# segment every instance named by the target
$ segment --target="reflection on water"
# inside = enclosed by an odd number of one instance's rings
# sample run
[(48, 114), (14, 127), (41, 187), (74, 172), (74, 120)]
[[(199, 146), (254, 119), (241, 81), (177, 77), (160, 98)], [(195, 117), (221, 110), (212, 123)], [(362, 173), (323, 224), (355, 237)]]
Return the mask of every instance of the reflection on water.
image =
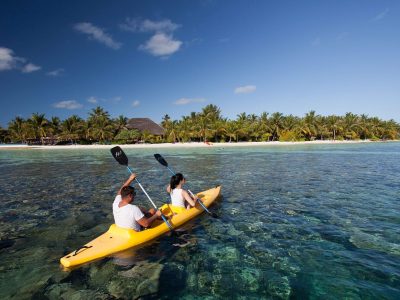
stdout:
[[(221, 298), (241, 297), (246, 299), (275, 298), (279, 299), (302, 298), (398, 299), (400, 295), (400, 178), (400, 143), (378, 143), (377, 144), (319, 145), (237, 148), (212, 147), (199, 149), (161, 149), (173, 169), (185, 174), (193, 191), (201, 191), (222, 183), (222, 198), (212, 208), (221, 218), (215, 219), (204, 214), (195, 220), (177, 237), (165, 236), (142, 247), (121, 253), (72, 270), (63, 271), (58, 262), (60, 257), (106, 231), (112, 222), (111, 205), (117, 190), (127, 177), (126, 170), (115, 162), (108, 150), (43, 151), (39, 150), (0, 150), (0, 299), (45, 298), (49, 299), (94, 298), (98, 299), (147, 297), (196, 299), (200, 297)], [(152, 149), (126, 149), (127, 154), (144, 187), (159, 205), (169, 200), (164, 191), (169, 178), (169, 173), (154, 160)], [(144, 194), (138, 194), (138, 204), (149, 207)]]

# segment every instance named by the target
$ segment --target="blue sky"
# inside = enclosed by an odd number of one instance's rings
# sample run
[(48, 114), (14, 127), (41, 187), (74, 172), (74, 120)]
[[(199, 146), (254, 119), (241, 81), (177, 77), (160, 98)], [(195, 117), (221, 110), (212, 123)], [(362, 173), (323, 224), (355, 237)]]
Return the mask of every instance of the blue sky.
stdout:
[(128, 117), (149, 117), (159, 122), (165, 114), (178, 119), (211, 103), (221, 108), (224, 117), (233, 118), (242, 112), (259, 114), (264, 111), (272, 113), (276, 111), (302, 116), (311, 109), (322, 115), (353, 113), (362, 114), (400, 121), (400, 1), (394, 1), (212, 1), (2, 1), (0, 13), (0, 98), (1, 104), (0, 125), (6, 127), (8, 122), (17, 116), (27, 118), (34, 112), (45, 113), (46, 117), (57, 116), (63, 119), (73, 114), (86, 118), (90, 110), (99, 105), (115, 117), (122, 114)]

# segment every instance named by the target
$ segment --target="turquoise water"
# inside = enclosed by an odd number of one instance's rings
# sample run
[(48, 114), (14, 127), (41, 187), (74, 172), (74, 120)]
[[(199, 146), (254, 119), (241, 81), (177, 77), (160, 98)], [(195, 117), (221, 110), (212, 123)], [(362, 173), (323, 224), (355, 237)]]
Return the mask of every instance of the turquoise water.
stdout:
[[(131, 165), (148, 192), (159, 205), (169, 197), (163, 192), (170, 175), (153, 158), (154, 152), (160, 152), (174, 169), (185, 173), (192, 191), (201, 191), (221, 183), (223, 196), (212, 209), (220, 218), (214, 219), (204, 214), (198, 218), (177, 238), (165, 236), (137, 250), (101, 260), (70, 271), (62, 270), (58, 261), (60, 257), (104, 232), (112, 222), (111, 205), (116, 191), (127, 177), (126, 169), (118, 165), (107, 150), (0, 150), (0, 299), (115, 299), (149, 298), (216, 299), (237, 298), (250, 299), (400, 299), (400, 143), (374, 143), (369, 144), (272, 146), (237, 148), (212, 147), (199, 149), (126, 149)], [(137, 203), (149, 207), (144, 194), (138, 193)]]

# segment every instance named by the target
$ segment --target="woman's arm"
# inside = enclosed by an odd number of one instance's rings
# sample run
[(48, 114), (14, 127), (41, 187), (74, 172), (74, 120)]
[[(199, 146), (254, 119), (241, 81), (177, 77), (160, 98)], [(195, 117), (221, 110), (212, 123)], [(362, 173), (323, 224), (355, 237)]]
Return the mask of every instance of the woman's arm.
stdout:
[(195, 200), (193, 200), (191, 196), (190, 196), (186, 190), (182, 190), (182, 195), (186, 202), (187, 201), (193, 208), (195, 205)]
[(169, 193), (171, 193), (171, 188), (169, 184), (166, 189), (167, 193), (171, 194)]
[(123, 188), (130, 185), (135, 179), (136, 178), (136, 174), (134, 173), (133, 173), (124, 184), (123, 184), (119, 190), (117, 195), (121, 195), (121, 192), (122, 188)]

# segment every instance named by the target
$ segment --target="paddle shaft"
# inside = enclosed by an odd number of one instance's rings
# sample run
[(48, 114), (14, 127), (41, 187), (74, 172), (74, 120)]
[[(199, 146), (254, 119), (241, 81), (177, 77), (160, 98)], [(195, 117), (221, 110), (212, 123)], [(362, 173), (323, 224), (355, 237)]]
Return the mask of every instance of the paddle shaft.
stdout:
[[(135, 180), (141, 189), (147, 197), (153, 206), (156, 210), (158, 209), (157, 207), (152, 200), (141, 184), (137, 178), (135, 178)], [(162, 213), (161, 216), (165, 223), (167, 224), (171, 231), (173, 231), (173, 227), (171, 225)], [(132, 174), (133, 174), (133, 172), (129, 166), (127, 166), (128, 171)]]

